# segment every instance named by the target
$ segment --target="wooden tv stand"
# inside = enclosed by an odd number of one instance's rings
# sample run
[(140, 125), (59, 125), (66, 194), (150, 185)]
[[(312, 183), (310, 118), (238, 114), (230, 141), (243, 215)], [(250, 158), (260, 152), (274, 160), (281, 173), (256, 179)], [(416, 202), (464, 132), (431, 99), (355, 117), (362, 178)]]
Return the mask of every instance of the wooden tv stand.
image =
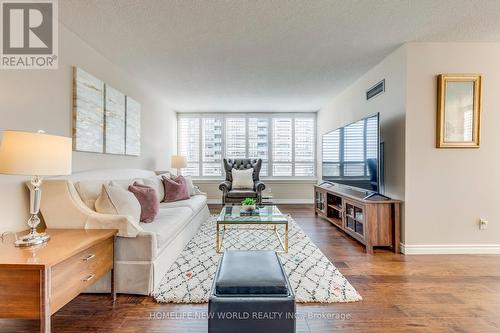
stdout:
[(344, 188), (330, 184), (314, 185), (314, 195), (315, 201), (314, 206), (315, 214), (323, 217), (340, 229), (364, 245), (367, 253), (373, 253), (373, 246), (390, 246), (395, 253), (399, 253), (400, 235), (400, 207), (401, 201), (389, 199), (364, 199), (364, 193), (350, 189)]

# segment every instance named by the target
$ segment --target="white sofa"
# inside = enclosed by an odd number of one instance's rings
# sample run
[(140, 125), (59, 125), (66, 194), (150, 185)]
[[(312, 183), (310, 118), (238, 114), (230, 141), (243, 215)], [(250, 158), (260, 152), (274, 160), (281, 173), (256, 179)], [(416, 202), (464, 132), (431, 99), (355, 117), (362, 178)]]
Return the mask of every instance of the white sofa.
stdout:
[[(196, 233), (200, 226), (209, 216), (206, 195), (193, 195), (187, 200), (168, 203), (160, 203), (160, 210), (153, 223), (140, 223), (141, 231), (134, 237), (117, 237), (115, 249), (115, 265), (116, 283), (115, 287), (118, 293), (140, 294), (149, 295), (160, 284), (162, 278), (186, 245)], [(136, 179), (151, 179), (158, 176), (152, 171), (136, 169), (109, 169), (82, 172), (76, 173), (68, 177), (45, 180), (43, 186), (43, 194), (41, 206), (41, 212), (47, 228), (82, 228), (93, 229), (100, 228), (105, 229), (111, 226), (126, 222), (128, 216), (101, 214), (92, 209), (93, 203), (97, 198), (103, 183), (109, 181), (120, 181), (126, 185)], [(110, 292), (110, 278), (109, 274), (99, 281), (86, 292)], [(81, 183), (87, 185), (87, 192), (83, 199), (74, 184), (81, 187)]]

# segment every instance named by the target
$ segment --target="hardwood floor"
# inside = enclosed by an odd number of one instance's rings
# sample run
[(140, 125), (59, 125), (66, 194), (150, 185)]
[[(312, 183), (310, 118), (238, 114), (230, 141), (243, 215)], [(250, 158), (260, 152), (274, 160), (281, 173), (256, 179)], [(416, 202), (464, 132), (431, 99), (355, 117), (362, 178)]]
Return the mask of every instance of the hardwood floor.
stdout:
[[(387, 250), (375, 250), (375, 255), (365, 255), (363, 247), (325, 220), (315, 217), (311, 205), (280, 205), (282, 211), (291, 214), (301, 227), (353, 285), (363, 297), (362, 301), (353, 303), (317, 304), (298, 304), (297, 332), (460, 332), (500, 332), (500, 256), (474, 255), (432, 255), (410, 256), (396, 255)], [(53, 332), (207, 332), (207, 320), (203, 317), (207, 309), (207, 304), (191, 305), (157, 304), (151, 297), (127, 295), (119, 295), (115, 305), (108, 295), (93, 295), (85, 294), (79, 296), (63, 308), (52, 317)], [(36, 321), (0, 320), (0, 332), (36, 332), (38, 325)], [(210, 206), (214, 213), (218, 210), (218, 206)]]

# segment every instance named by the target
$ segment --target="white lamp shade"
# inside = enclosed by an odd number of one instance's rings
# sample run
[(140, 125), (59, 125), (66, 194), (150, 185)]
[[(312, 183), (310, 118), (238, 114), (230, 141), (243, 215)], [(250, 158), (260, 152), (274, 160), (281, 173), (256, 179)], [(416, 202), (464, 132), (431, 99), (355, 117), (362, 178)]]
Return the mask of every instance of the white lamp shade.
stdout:
[(171, 158), (171, 167), (177, 169), (179, 169), (187, 167), (187, 160), (185, 156), (173, 155)]
[(42, 176), (65, 175), (71, 174), (72, 166), (72, 138), (50, 135), (43, 133), (34, 133), (18, 131), (3, 131), (3, 137), (0, 143), (0, 173), (16, 175), (33, 175)]

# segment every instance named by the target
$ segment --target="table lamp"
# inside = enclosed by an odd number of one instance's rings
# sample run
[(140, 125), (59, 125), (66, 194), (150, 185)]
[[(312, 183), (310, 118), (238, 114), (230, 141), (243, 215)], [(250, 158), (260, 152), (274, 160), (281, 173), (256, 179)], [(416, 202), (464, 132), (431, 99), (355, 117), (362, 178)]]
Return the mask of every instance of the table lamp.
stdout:
[(16, 241), (15, 246), (29, 246), (38, 245), (47, 242), (51, 237), (45, 233), (37, 233), (36, 228), (40, 222), (39, 213), (41, 194), (42, 176), (68, 175), (71, 174), (72, 148), (72, 139), (70, 138), (45, 134), (42, 130), (37, 133), (7, 130), (3, 132), (3, 138), (0, 144), (0, 173), (12, 175), (27, 175), (31, 176), (30, 198), (30, 217), (27, 223), (30, 228), (30, 232)]
[(175, 155), (174, 154), (171, 158), (171, 167), (177, 169), (177, 175), (180, 175), (180, 169), (187, 167), (187, 160), (185, 156)]

